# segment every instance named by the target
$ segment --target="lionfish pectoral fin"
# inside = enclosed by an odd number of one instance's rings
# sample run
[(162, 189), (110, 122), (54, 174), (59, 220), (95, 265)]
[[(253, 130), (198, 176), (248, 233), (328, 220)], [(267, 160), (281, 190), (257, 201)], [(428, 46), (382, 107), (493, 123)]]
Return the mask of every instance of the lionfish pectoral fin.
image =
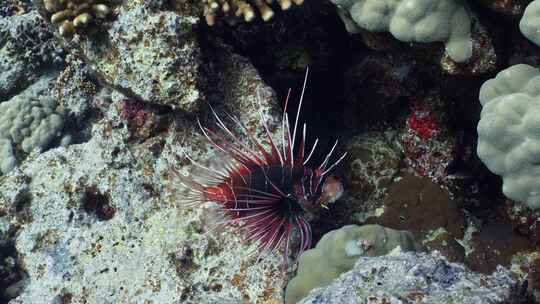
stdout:
[(190, 177), (184, 175), (174, 168), (171, 173), (172, 182), (174, 186), (173, 189), (176, 194), (177, 192), (178, 201), (180, 201), (182, 207), (192, 207), (206, 202), (205, 187)]

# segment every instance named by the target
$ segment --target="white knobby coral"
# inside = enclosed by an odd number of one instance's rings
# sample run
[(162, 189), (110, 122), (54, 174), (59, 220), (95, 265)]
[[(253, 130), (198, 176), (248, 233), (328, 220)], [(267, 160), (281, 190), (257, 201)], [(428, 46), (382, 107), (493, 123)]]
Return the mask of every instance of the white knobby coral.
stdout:
[(35, 84), (31, 86), (21, 94), (14, 97), (7, 101), (0, 104), (0, 173), (6, 173), (15, 167), (17, 163), (16, 151), (16, 147), (20, 147), (24, 152), (29, 153), (36, 149), (45, 149), (62, 131), (64, 124), (63, 116), (58, 106), (56, 101), (45, 93), (48, 87), (49, 79), (43, 78)]
[(520, 29), (523, 35), (530, 40), (536, 44), (540, 46), (540, 0), (535, 0), (529, 4), (526, 8), (523, 16), (519, 24)]
[(456, 0), (330, 0), (341, 9), (340, 15), (346, 25), (348, 31), (352, 33), (358, 31), (351, 25), (352, 21), (359, 27), (369, 31), (380, 32), (389, 31), (396, 39), (406, 42), (444, 42), (447, 54), (456, 62), (464, 62), (472, 56), (471, 21), (467, 8)]
[(525, 203), (531, 208), (536, 209), (540, 208), (540, 70), (525, 64), (519, 64), (506, 69), (497, 74), (496, 78), (486, 81), (482, 86), (480, 92), (480, 101), (483, 106), (480, 121), (477, 128), (478, 132), (478, 141), (477, 154), (490, 170), (503, 177), (503, 192), (508, 198)]

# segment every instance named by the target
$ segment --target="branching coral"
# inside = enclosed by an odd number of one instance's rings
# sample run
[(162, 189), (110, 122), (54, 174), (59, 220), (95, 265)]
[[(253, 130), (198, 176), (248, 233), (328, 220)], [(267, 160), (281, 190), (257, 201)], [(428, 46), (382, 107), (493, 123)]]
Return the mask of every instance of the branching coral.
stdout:
[[(268, 21), (274, 16), (274, 12), (271, 7), (273, 0), (254, 0), (250, 1), (238, 0), (203, 0), (204, 14), (207, 24), (211, 26), (215, 24), (215, 19), (218, 14), (222, 14), (228, 16), (233, 15), (237, 17), (242, 17), (247, 22), (254, 20), (256, 13), (254, 7), (257, 9), (261, 17), (264, 21)], [(282, 10), (287, 10), (291, 7), (292, 3), (299, 5), (303, 4), (303, 0), (280, 0), (276, 0)]]
[(111, 8), (100, 0), (43, 0), (46, 11), (51, 14), (50, 19), (51, 22), (59, 25), (59, 31), (60, 35), (66, 38), (70, 38), (78, 31), (86, 29), (93, 23), (95, 24), (98, 20), (104, 20), (111, 12)]

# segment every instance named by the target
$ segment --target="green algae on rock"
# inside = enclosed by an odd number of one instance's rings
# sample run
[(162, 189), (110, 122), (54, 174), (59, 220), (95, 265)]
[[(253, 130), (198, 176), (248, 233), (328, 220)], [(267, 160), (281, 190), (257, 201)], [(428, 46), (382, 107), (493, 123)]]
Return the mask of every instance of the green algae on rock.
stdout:
[(121, 92), (128, 97), (150, 103), (162, 105), (192, 113), (199, 107), (198, 102), (202, 96), (199, 86), (202, 78), (200, 71), (201, 63), (201, 52), (197, 35), (197, 30), (199, 18), (190, 11), (172, 11), (164, 9), (162, 1), (154, 0), (147, 1), (127, 0), (116, 8), (117, 16), (111, 23), (107, 31), (100, 32), (99, 39), (88, 39), (79, 41), (78, 47), (82, 56), (91, 69), (97, 73), (103, 82)]

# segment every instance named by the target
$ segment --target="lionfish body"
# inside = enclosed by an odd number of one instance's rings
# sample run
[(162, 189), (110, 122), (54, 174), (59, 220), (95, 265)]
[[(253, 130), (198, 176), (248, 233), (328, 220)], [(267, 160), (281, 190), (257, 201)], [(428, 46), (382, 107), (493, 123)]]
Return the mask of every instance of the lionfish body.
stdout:
[(242, 130), (255, 148), (251, 148), (229, 129), (225, 125), (216, 113), (212, 110), (223, 135), (199, 124), (202, 131), (211, 144), (230, 158), (221, 169), (214, 169), (201, 165), (188, 157), (193, 164), (203, 169), (207, 174), (205, 183), (201, 184), (182, 176), (178, 177), (189, 190), (188, 200), (195, 204), (206, 202), (216, 202), (227, 219), (225, 223), (237, 223), (246, 230), (248, 241), (259, 241), (259, 249), (264, 251), (284, 246), (286, 258), (289, 254), (292, 238), (298, 240), (297, 255), (311, 246), (311, 229), (308, 221), (320, 209), (339, 198), (343, 190), (341, 183), (328, 173), (345, 157), (345, 153), (329, 166), (329, 161), (337, 145), (337, 141), (320, 165), (314, 168), (308, 165), (317, 145), (317, 139), (307, 154), (305, 148), (306, 124), (303, 125), (303, 131), (298, 147), (294, 146), (299, 116), (307, 78), (307, 72), (296, 117), (293, 134), (291, 136), (288, 116), (286, 112), (290, 91), (286, 101), (282, 124), (284, 134), (279, 145), (273, 140), (261, 111), (261, 119), (270, 147), (269, 152), (247, 130), (236, 117), (228, 116)]

